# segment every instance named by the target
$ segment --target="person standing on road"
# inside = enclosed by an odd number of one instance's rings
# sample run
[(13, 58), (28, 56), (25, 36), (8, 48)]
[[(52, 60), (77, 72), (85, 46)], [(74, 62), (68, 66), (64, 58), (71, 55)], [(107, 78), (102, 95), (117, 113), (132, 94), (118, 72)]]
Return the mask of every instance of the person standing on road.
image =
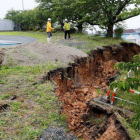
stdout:
[(47, 40), (47, 42), (50, 42), (51, 40), (52, 33), (50, 32), (54, 29), (51, 27), (51, 18), (48, 18), (47, 26), (46, 31), (48, 35)]
[(64, 37), (66, 40), (67, 37), (67, 33), (68, 35), (68, 39), (70, 39), (70, 24), (67, 19), (65, 19), (64, 28), (65, 35)]

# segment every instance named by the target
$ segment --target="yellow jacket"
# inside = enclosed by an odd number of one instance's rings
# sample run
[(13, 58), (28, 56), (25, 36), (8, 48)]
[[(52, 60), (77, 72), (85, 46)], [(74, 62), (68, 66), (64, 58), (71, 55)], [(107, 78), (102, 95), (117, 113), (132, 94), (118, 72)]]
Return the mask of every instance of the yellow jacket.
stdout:
[(54, 29), (51, 27), (51, 22), (48, 21), (47, 23), (46, 32), (50, 32)]
[(70, 24), (66, 22), (64, 24), (64, 28), (65, 32), (66, 30), (70, 30)]

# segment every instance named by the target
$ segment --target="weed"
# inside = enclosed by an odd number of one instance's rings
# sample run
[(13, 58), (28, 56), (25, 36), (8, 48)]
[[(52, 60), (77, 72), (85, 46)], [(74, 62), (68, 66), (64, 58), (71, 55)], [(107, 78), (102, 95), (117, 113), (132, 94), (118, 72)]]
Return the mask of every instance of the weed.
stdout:
[(99, 89), (97, 89), (97, 94), (100, 95), (101, 94), (101, 90)]
[[(34, 66), (17, 66), (11, 67), (3, 66), (0, 70), (0, 78), (2, 82), (0, 84), (0, 89), (2, 89), (0, 92), (3, 91), (1, 95), (1, 100), (9, 99), (12, 95), (17, 95), (17, 99), (10, 102), (9, 105), (7, 112), (1, 114), (0, 116), (1, 124), (1, 128), (3, 128), (0, 135), (0, 139), (37, 139), (37, 138), (43, 131), (43, 129), (47, 128), (48, 125), (62, 125), (66, 124), (66, 122), (65, 117), (60, 115), (59, 113), (59, 109), (61, 104), (59, 103), (57, 98), (53, 92), (50, 91), (54, 88), (54, 84), (50, 82), (45, 82), (42, 84), (38, 81), (36, 85), (33, 85), (33, 82), (35, 82), (43, 76), (46, 71), (53, 69), (61, 65), (61, 63), (55, 63), (47, 62), (47, 64), (40, 65)], [(23, 102), (19, 101), (20, 97), (24, 98)], [(5, 130), (6, 129), (8, 131), (3, 131), (3, 129)]]
[(15, 112), (19, 111), (20, 107), (21, 109), (21, 102), (14, 102), (12, 103), (11, 104), (14, 112), (15, 110)]
[(15, 61), (11, 56), (9, 59), (8, 57), (7, 64), (6, 62), (7, 67), (11, 67), (15, 66)]
[(1, 98), (0, 99), (2, 100), (10, 98), (10, 94), (3, 94)]

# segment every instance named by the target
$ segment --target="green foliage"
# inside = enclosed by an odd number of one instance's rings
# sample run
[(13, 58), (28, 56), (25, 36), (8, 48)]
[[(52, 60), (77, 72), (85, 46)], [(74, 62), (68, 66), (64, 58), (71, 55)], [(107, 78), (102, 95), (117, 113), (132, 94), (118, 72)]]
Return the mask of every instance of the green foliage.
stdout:
[[(85, 22), (91, 25), (99, 25), (101, 28), (106, 29), (107, 33), (107, 37), (113, 37), (113, 28), (115, 24), (140, 14), (140, 10), (139, 6), (140, 4), (139, 0), (117, 0), (113, 1), (97, 0), (86, 0), (88, 1), (82, 0), (36, 0), (39, 4), (40, 5), (36, 8), (32, 10), (19, 11), (13, 10), (14, 9), (8, 11), (5, 18), (12, 19), (15, 23), (20, 23), (22, 30), (28, 30), (29, 28), (33, 28), (37, 27), (41, 29), (43, 28), (43, 27), (46, 23), (48, 17), (52, 18), (52, 22), (58, 21), (61, 26), (62, 27), (64, 23), (64, 19), (66, 18), (73, 21), (76, 21), (77, 26), (79, 32), (82, 32), (82, 26)], [(117, 37), (120, 37), (120, 33), (123, 31), (121, 29), (117, 29), (116, 32)], [(133, 4), (133, 9), (128, 7)]]
[[(132, 119), (132, 126), (136, 129), (140, 130), (140, 112), (137, 112)], [(140, 111), (140, 109), (136, 110), (139, 111)]]
[(42, 29), (38, 31), (42, 32), (45, 32), (47, 30), (45, 29)]
[(2, 100), (10, 98), (10, 94), (3, 94), (1, 98), (0, 99)]
[(33, 31), (39, 31), (39, 28), (34, 28)]
[(56, 28), (52, 31), (52, 33), (56, 33), (56, 32), (60, 31), (60, 28), (58, 27)]
[(129, 91), (130, 89), (130, 88), (138, 90), (140, 83), (139, 74), (140, 76), (140, 68), (139, 70), (140, 64), (140, 55), (136, 55), (136, 57), (135, 55), (132, 62), (128, 62), (128, 63), (123, 62), (116, 64), (115, 63), (115, 67), (114, 65), (115, 69), (120, 69), (124, 71), (127, 71), (129, 73), (130, 71), (134, 73), (134, 76), (133, 77), (129, 77), (129, 75), (127, 75), (125, 81), (119, 80), (112, 83), (111, 82), (110, 88), (111, 86), (111, 90), (115, 88), (116, 87), (121, 90), (125, 90)]
[(46, 26), (47, 19), (49, 16), (49, 12), (45, 9), (43, 9), (39, 7), (36, 8), (32, 10), (27, 10), (23, 11), (13, 10), (13, 9), (8, 11), (5, 17), (6, 19), (10, 19), (14, 21), (16, 23), (20, 23), (21, 29), (24, 30), (32, 30), (33, 28), (36, 29), (34, 28), (42, 29), (45, 24)]
[[(120, 91), (125, 91), (129, 92), (130, 89), (134, 89), (135, 90), (140, 91), (140, 55), (135, 55), (132, 62), (127, 62), (129, 63), (122, 62), (115, 65), (115, 69), (120, 69), (124, 71), (128, 71), (126, 72), (130, 73), (130, 69), (132, 73), (133, 71), (133, 76), (131, 77), (129, 77), (129, 74), (127, 75), (125, 80), (119, 80), (111, 83), (110, 86), (111, 90), (112, 90), (117, 87)], [(138, 95), (138, 97), (134, 100), (136, 100), (137, 106), (135, 107), (136, 113), (132, 119), (132, 124), (135, 129), (139, 129), (140, 131), (140, 107), (139, 109), (140, 103), (140, 95)], [(128, 96), (130, 96), (129, 94)]]
[(122, 124), (124, 124), (122, 125), (126, 127), (129, 134), (133, 140), (139, 140), (140, 139), (139, 135), (130, 125), (125, 118), (121, 117), (117, 112), (116, 115), (117, 113), (117, 117), (121, 123)]
[(75, 28), (71, 28), (70, 31), (71, 34), (76, 33), (76, 29)]
[(115, 32), (115, 37), (117, 38), (121, 38), (122, 35), (124, 30), (122, 29), (124, 28), (119, 27), (121, 28), (118, 28), (114, 30)]
[(16, 10), (11, 9), (10, 11), (9, 9), (5, 16), (5, 19), (10, 19), (14, 21), (15, 23), (19, 23), (20, 22), (18, 16), (21, 12), (22, 11)]

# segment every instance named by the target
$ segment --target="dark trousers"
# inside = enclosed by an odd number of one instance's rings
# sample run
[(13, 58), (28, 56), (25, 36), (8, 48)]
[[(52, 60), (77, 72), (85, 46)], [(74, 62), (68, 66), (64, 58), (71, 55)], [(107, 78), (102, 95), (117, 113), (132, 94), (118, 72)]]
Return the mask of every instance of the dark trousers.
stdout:
[(52, 35), (52, 33), (51, 32), (47, 32), (48, 36), (49, 39)]
[(70, 38), (70, 30), (66, 30), (65, 33), (65, 40), (67, 37), (67, 33), (68, 35), (69, 40)]

